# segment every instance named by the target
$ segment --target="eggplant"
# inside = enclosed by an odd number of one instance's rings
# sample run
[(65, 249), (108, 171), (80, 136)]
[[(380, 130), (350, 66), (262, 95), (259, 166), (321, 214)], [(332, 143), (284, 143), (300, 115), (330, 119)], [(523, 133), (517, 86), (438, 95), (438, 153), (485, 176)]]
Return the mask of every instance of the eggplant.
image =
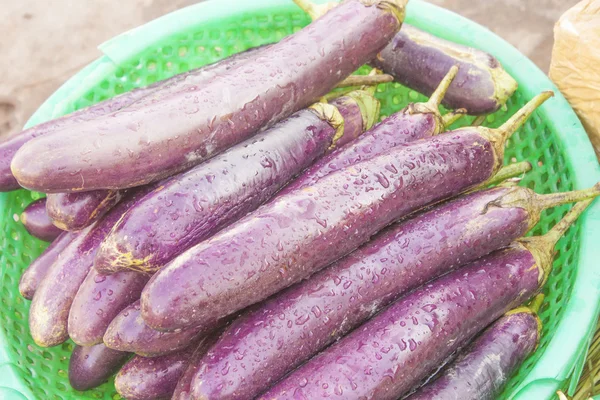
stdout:
[(54, 225), (46, 211), (46, 198), (42, 198), (33, 202), (27, 206), (20, 216), (20, 221), (31, 236), (47, 242), (52, 242), (64, 232)]
[(54, 225), (65, 231), (78, 231), (90, 225), (101, 218), (121, 200), (124, 193), (123, 191), (101, 190), (78, 193), (64, 193), (48, 194), (46, 205), (47, 214), (52, 221)]
[(117, 372), (130, 356), (130, 354), (117, 351), (108, 348), (102, 344), (99, 344), (94, 346), (88, 347), (75, 346), (70, 359), (68, 375), (70, 384), (75, 390), (84, 391), (97, 387), (108, 381), (111, 376)]

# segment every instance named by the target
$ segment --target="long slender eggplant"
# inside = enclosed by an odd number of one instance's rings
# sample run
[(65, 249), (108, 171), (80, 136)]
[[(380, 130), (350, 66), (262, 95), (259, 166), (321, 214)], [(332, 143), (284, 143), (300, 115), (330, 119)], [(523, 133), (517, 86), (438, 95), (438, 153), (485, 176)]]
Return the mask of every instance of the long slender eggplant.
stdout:
[(140, 298), (142, 290), (150, 278), (150, 275), (131, 271), (126, 271), (108, 275), (104, 275), (91, 268), (76, 294), (71, 305), (68, 318), (68, 333), (71, 339), (76, 343), (83, 346), (88, 346), (101, 343), (108, 327), (118, 314)]
[(387, 153), (323, 177), (313, 185), (284, 194), (179, 256), (153, 277), (142, 292), (142, 315), (148, 325), (158, 330), (172, 330), (195, 326), (209, 325), (219, 319), (260, 301), (301, 280), (357, 248), (377, 232), (394, 221), (426, 206), (454, 196), (489, 179), (501, 167), (505, 141), (541, 103), (552, 96), (552, 92), (544, 92), (531, 101), (498, 130), (480, 127), (470, 127), (393, 148)]
[(369, 92), (357, 91), (336, 100), (331, 104), (318, 103), (306, 110), (302, 110), (268, 130), (235, 146), (218, 156), (170, 180), (146, 196), (121, 219), (104, 241), (96, 257), (95, 268), (104, 274), (118, 271), (134, 270), (151, 273), (156, 271), (185, 250), (211, 236), (219, 230), (260, 206), (296, 175), (309, 166), (327, 151), (351, 141), (370, 128), (379, 116), (379, 103)]
[(82, 231), (79, 235), (64, 248), (56, 262), (51, 266), (35, 292), (31, 306), (29, 316), (30, 331), (34, 340), (39, 346), (46, 347), (54, 346), (64, 342), (68, 337), (67, 327), (69, 311), (74, 298), (80, 286), (86, 277), (93, 264), (93, 259), (101, 242), (124, 212), (152, 188), (150, 186), (131, 191), (128, 198), (124, 200), (100, 221)]
[[(518, 83), (503, 68), (500, 62), (489, 53), (442, 39), (404, 23), (402, 28), (385, 48), (371, 61), (372, 65), (393, 76), (396, 81), (427, 96), (434, 92), (440, 80), (451, 66), (459, 66), (460, 71), (443, 100), (443, 104), (451, 109), (466, 109), (470, 115), (486, 115), (496, 111), (505, 104), (518, 88)], [(307, 0), (293, 0), (314, 19), (319, 18), (338, 4), (330, 3), (317, 5)]]
[(47, 212), (54, 225), (65, 231), (78, 231), (90, 225), (102, 217), (122, 199), (124, 191), (104, 190), (96, 190), (96, 191), (77, 193), (64, 193), (48, 194), (47, 198), (46, 207)]
[(65, 116), (32, 127), (0, 143), (0, 192), (15, 190), (21, 187), (11, 172), (10, 165), (15, 154), (24, 144), (37, 137), (46, 136), (63, 129), (74, 128), (80, 124), (126, 108), (157, 92), (167, 94), (174, 91), (173, 85), (180, 82), (198, 84), (202, 83), (198, 78), (207, 81), (258, 55), (257, 48), (247, 50), (241, 53), (236, 54), (222, 61), (157, 82), (147, 87), (135, 89)]
[(283, 190), (287, 192), (311, 185), (324, 176), (336, 171), (380, 155), (399, 145), (440, 134), (461, 115), (460, 113), (452, 114), (442, 117), (439, 110), (440, 103), (458, 71), (456, 67), (452, 67), (441, 82), (436, 91), (426, 103), (411, 104), (402, 110), (390, 116), (357, 139), (320, 159), (299, 177)]
[[(404, 18), (406, 0), (348, 0), (324, 17), (270, 47), (257, 58), (214, 79), (205, 86), (191, 87), (188, 92), (173, 95), (154, 103), (110, 114), (104, 118), (88, 121), (27, 143), (15, 154), (11, 166), (12, 172), (22, 186), (48, 193), (87, 191), (97, 189), (118, 189), (137, 186), (161, 179), (192, 167), (246, 139), (265, 126), (269, 126), (306, 107), (331, 90), (341, 81), (382, 50), (399, 30)], [(353, 26), (349, 29), (331, 28), (341, 26)], [(86, 142), (76, 139), (86, 134)]]
[[(424, 286), (397, 301), (384, 311), (300, 367), (260, 397), (262, 399), (307, 399), (328, 398), (394, 400), (405, 394), (488, 325), (506, 312), (522, 303), (540, 290), (551, 272), (555, 244), (591, 201), (577, 204), (546, 236), (519, 239), (506, 249), (500, 250)], [(194, 390), (202, 384), (195, 377), (193, 384)]]
[(468, 400), (494, 400), (501, 392), (507, 381), (528, 356), (536, 349), (540, 339), (542, 325), (537, 313), (537, 309), (533, 307), (520, 307), (509, 312), (497, 321), (477, 338), (469, 347), (462, 351), (457, 360), (453, 361), (434, 381), (428, 383), (406, 399), (408, 400), (451, 400), (455, 399)]
[(122, 367), (115, 379), (115, 386), (119, 394), (129, 400), (150, 400), (171, 399), (180, 379), (186, 372), (191, 361), (196, 360), (206, 352), (219, 336), (221, 332), (217, 331), (212, 335), (203, 338), (198, 342), (177, 353), (153, 358), (147, 358), (136, 356)]
[(80, 234), (78, 233), (64, 232), (46, 248), (46, 249), (37, 259), (32, 262), (22, 275), (19, 284), (19, 293), (26, 299), (31, 300), (33, 297), (40, 283), (47, 273), (49, 269), (58, 259), (63, 250)]
[(191, 341), (203, 334), (207, 333), (215, 327), (208, 327), (204, 329), (197, 329), (193, 328), (172, 332), (160, 332), (152, 329), (146, 325), (142, 318), (139, 299), (127, 307), (115, 317), (106, 330), (104, 337), (104, 343), (110, 348), (120, 351), (134, 353), (141, 356), (148, 357), (154, 357), (174, 353), (187, 347)]
[[(232, 323), (199, 364), (198, 380), (201, 385), (195, 389), (206, 399), (253, 398), (315, 354), (362, 323), (403, 294), (458, 267), (506, 246), (523, 235), (537, 224), (544, 209), (600, 195), (600, 186), (583, 191), (544, 195), (539, 195), (524, 187), (495, 188), (473, 193), (436, 207), (429, 211), (394, 225), (351, 254), (302, 282), (276, 295)], [(231, 372), (226, 375), (220, 373), (227, 366)]]
[(20, 216), (20, 220), (29, 234), (43, 241), (52, 242), (62, 234), (63, 230), (59, 229), (58, 227), (54, 226), (46, 211), (46, 198), (42, 198), (33, 202), (28, 206), (25, 209)]
[(94, 346), (88, 347), (75, 346), (70, 359), (68, 376), (70, 384), (74, 389), (82, 391), (88, 390), (99, 386), (107, 381), (111, 376), (117, 372), (130, 356), (130, 354), (117, 351), (108, 348), (102, 344), (99, 344)]

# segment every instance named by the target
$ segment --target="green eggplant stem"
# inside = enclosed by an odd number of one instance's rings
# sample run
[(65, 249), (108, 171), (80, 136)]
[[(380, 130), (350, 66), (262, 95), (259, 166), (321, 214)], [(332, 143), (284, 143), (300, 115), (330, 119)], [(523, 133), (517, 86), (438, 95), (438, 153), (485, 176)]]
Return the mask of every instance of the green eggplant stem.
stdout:
[(471, 126), (478, 126), (482, 125), (485, 121), (487, 117), (488, 116), (483, 115), (475, 118), (471, 124)]
[(514, 178), (522, 175), (528, 172), (533, 168), (530, 162), (525, 161), (523, 162), (515, 163), (504, 167), (497, 173), (492, 177), (486, 181), (469, 191), (469, 192), (473, 192), (485, 189), (491, 186), (496, 185), (505, 181), (511, 178)]
[(554, 96), (553, 91), (544, 91), (531, 100), (500, 127), (496, 130), (499, 134), (503, 143), (515, 133), (530, 117), (536, 109), (540, 107), (547, 100)]
[(537, 314), (538, 314), (544, 301), (545, 297), (543, 294), (539, 294), (533, 298), (530, 303), (528, 307), (531, 311)]
[(466, 115), (466, 109), (459, 109), (448, 113), (443, 116), (442, 117), (443, 124), (445, 129), (446, 129), (451, 125), (459, 120)]
[(429, 99), (426, 103), (427, 106), (432, 109), (438, 109), (449, 88), (457, 74), (459, 70), (458, 66), (454, 65), (456, 66), (452, 66)]
[(316, 20), (322, 16), (338, 4), (334, 2), (330, 2), (320, 5), (318, 5), (309, 0), (293, 0), (296, 5), (304, 11), (310, 16), (312, 20)]
[(542, 194), (544, 195), (536, 194), (535, 201), (541, 209), (546, 209), (570, 203), (575, 203), (587, 200), (591, 200), (599, 196), (600, 196), (600, 182), (591, 188), (580, 190), (560, 193)]
[(377, 75), (352, 75), (341, 82), (335, 88), (355, 87), (362, 86), (371, 86), (391, 82), (395, 79), (391, 75), (385, 74), (379, 74)]

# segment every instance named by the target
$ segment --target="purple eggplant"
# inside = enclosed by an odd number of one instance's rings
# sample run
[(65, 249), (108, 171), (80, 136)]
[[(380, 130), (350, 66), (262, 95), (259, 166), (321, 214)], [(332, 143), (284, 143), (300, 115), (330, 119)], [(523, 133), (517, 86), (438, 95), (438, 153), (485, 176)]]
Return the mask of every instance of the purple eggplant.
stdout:
[(159, 330), (172, 330), (195, 326), (209, 325), (219, 319), (260, 301), (301, 280), (357, 248), (377, 232), (392, 222), (430, 204), (452, 197), (489, 179), (501, 166), (505, 141), (552, 92), (544, 92), (531, 101), (498, 130), (470, 127), (393, 148), (389, 152), (325, 176), (311, 186), (286, 193), (226, 228), (208, 240), (193, 247), (175, 259), (153, 277), (142, 292), (142, 315), (148, 325)]
[[(539, 291), (551, 271), (555, 244), (591, 201), (579, 203), (545, 236), (520, 239), (506, 249), (498, 251), (426, 285), (402, 298), (372, 319), (297, 369), (260, 397), (262, 399), (309, 399), (326, 398), (394, 400), (404, 395), (488, 325), (507, 311), (519, 305)], [(201, 383), (195, 377), (193, 384), (193, 395)]]
[(234, 147), (220, 155), (170, 180), (145, 197), (122, 218), (103, 243), (96, 257), (95, 268), (103, 273), (112, 273), (125, 270), (136, 270), (146, 272), (155, 272), (176, 256), (259, 206), (271, 197), (284, 185), (328, 150), (356, 138), (378, 118), (379, 102), (367, 92), (358, 91), (335, 101), (333, 105), (318, 103), (307, 110), (300, 111), (272, 128)]
[(129, 354), (113, 350), (108, 348), (102, 344), (99, 344), (94, 346), (88, 347), (75, 346), (70, 359), (69, 366), (69, 381), (72, 387), (77, 390), (82, 391), (88, 390), (99, 386), (106, 382), (111, 376), (117, 372), (130, 356)]
[[(178, 93), (153, 103), (110, 114), (103, 118), (85, 122), (27, 143), (15, 155), (10, 167), (21, 186), (46, 192), (71, 192), (132, 187), (161, 179), (192, 167), (246, 139), (265, 126), (269, 126), (308, 106), (382, 50), (399, 30), (404, 17), (406, 0), (346, 0), (324, 17), (270, 47), (250, 62), (217, 77), (205, 85), (191, 86), (186, 93)], [(337, 26), (351, 26), (353, 29), (336, 29)], [(87, 141), (77, 140), (84, 134)]]
[(194, 328), (182, 330), (175, 332), (159, 332), (148, 327), (144, 322), (141, 315), (140, 301), (138, 300), (126, 308), (114, 318), (108, 327), (104, 336), (104, 343), (110, 348), (121, 351), (134, 353), (146, 357), (154, 357), (173, 353), (178, 351), (187, 347), (191, 341), (213, 328), (199, 329)]
[(150, 400), (171, 399), (180, 379), (189, 367), (190, 361), (196, 360), (203, 355), (219, 336), (220, 332), (216, 332), (214, 335), (208, 336), (191, 346), (177, 353), (153, 358), (147, 358), (136, 356), (122, 367), (115, 379), (115, 386), (119, 394), (129, 400)]
[(31, 306), (29, 316), (30, 331), (34, 340), (39, 346), (46, 347), (54, 346), (64, 342), (68, 337), (67, 326), (70, 307), (79, 288), (85, 279), (93, 264), (93, 259), (101, 242), (125, 211), (153, 187), (149, 186), (132, 191), (123, 201), (101, 220), (82, 231), (79, 235), (64, 248), (55, 263), (51, 266), (35, 292)]
[[(227, 328), (221, 338), (200, 362), (199, 380), (202, 385), (195, 390), (207, 399), (253, 398), (265, 390), (274, 382), (321, 350), (359, 325), (403, 294), (458, 267), (506, 246), (523, 235), (538, 222), (543, 209), (600, 195), (600, 186), (577, 192), (546, 195), (538, 195), (523, 187), (499, 187), (471, 194), (441, 205), (411, 219), (395, 224), (359, 249), (322, 271), (271, 298), (251, 312), (244, 314)], [(224, 376), (221, 372), (226, 367), (230, 367), (230, 373)]]
[[(427, 96), (435, 91), (438, 84), (451, 66), (458, 66), (460, 70), (455, 81), (450, 87), (442, 103), (450, 109), (465, 109), (470, 115), (486, 115), (496, 111), (505, 104), (518, 88), (518, 83), (503, 68), (499, 61), (489, 53), (442, 39), (420, 30), (408, 24), (403, 24), (402, 28), (387, 46), (369, 63), (394, 77), (396, 81)], [(317, 5), (307, 0), (293, 0), (315, 20), (336, 6), (337, 2)]]
[[(21, 187), (11, 172), (10, 165), (15, 154), (20, 148), (34, 138), (49, 135), (60, 130), (72, 128), (76, 130), (77, 125), (118, 111), (138, 102), (156, 92), (173, 92), (177, 87), (181, 90), (180, 86), (186, 87), (190, 84), (198, 84), (203, 80), (207, 81), (254, 57), (260, 54), (255, 48), (232, 56), (222, 61), (163, 80), (144, 88), (139, 88), (59, 118), (32, 127), (0, 143), (0, 192), (15, 190)], [(174, 85), (182, 82), (188, 85)], [(151, 100), (157, 100), (153, 96)]]
[(143, 288), (151, 276), (131, 271), (127, 271), (109, 275), (102, 275), (92, 268), (78, 290), (69, 311), (68, 324), (68, 333), (71, 339), (79, 345), (86, 346), (102, 343), (104, 335), (108, 327), (115, 317), (123, 310), (139, 299)]
[(48, 194), (46, 205), (46, 209), (49, 217), (55, 225), (66, 231), (78, 231), (90, 225), (102, 217), (121, 200), (124, 191), (102, 190), (78, 193), (64, 193)]
[(494, 400), (501, 392), (507, 381), (528, 356), (532, 354), (539, 343), (542, 325), (536, 311), (528, 307), (521, 307), (507, 313), (484, 332), (451, 363), (434, 381), (429, 383), (407, 398), (407, 400), (451, 400), (455, 399), (468, 400)]
[(38, 239), (48, 242), (52, 242), (64, 232), (54, 225), (51, 220), (46, 211), (46, 198), (41, 198), (31, 203), (20, 215), (20, 220), (29, 234)]
[(448, 126), (462, 115), (458, 113), (442, 117), (439, 111), (439, 105), (458, 70), (452, 67), (446, 76), (439, 85), (437, 90), (426, 103), (411, 104), (402, 110), (389, 117), (356, 140), (320, 159), (299, 177), (284, 189), (284, 193), (311, 185), (324, 176), (362, 161), (368, 160), (379, 155), (383, 154), (393, 147), (420, 139), (437, 135), (445, 131)]
[(37, 259), (33, 261), (22, 275), (19, 284), (19, 293), (26, 299), (31, 300), (33, 297), (40, 283), (47, 273), (49, 269), (58, 259), (61, 253), (80, 233), (76, 233), (64, 232), (46, 248), (46, 249)]

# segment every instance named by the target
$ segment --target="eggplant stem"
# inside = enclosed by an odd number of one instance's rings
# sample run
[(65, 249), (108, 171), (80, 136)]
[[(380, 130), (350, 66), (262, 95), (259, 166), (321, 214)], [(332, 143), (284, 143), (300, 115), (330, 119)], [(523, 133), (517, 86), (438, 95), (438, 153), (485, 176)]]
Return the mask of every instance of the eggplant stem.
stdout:
[(485, 121), (487, 117), (488, 116), (483, 115), (475, 118), (471, 124), (471, 126), (478, 126), (482, 125)]
[(316, 20), (325, 14), (330, 10), (338, 4), (334, 2), (330, 2), (320, 5), (318, 5), (309, 0), (293, 0), (296, 5), (304, 11), (310, 16), (312, 20)]
[(352, 75), (341, 82), (335, 87), (338, 88), (355, 87), (362, 86), (371, 86), (391, 82), (395, 79), (391, 75), (383, 74), (379, 74), (377, 75)]
[(600, 196), (600, 182), (591, 188), (580, 190), (560, 193), (544, 194), (543, 195), (537, 194), (536, 195), (535, 201), (542, 210), (570, 203), (575, 203), (596, 198), (596, 197)]
[(467, 110), (465, 109), (459, 109), (448, 113), (443, 116), (442, 115), (443, 126), (444, 124), (444, 129), (446, 129), (451, 125), (459, 120), (467, 114)]
[(575, 204), (562, 220), (557, 223), (546, 235), (542, 236), (549, 244), (553, 248), (568, 230), (574, 223), (583, 213), (593, 201), (593, 198), (588, 200), (582, 201)]
[(531, 310), (533, 313), (538, 314), (544, 301), (545, 297), (543, 294), (537, 294), (539, 295), (535, 296), (528, 306)]
[(531, 163), (526, 161), (512, 164), (511, 164), (502, 168), (499, 172), (489, 179), (468, 192), (472, 192), (484, 189), (490, 186), (498, 184), (507, 180), (511, 178), (515, 178), (528, 172), (532, 169)]
[(531, 100), (500, 127), (497, 130), (501, 137), (503, 143), (514, 134), (544, 102), (554, 96), (554, 92), (550, 91), (544, 91), (536, 96)]
[(430, 98), (426, 103), (427, 106), (432, 109), (438, 109), (448, 90), (459, 70), (458, 66), (454, 65), (450, 69), (438, 86)]
[(360, 90), (360, 87), (344, 87), (346, 88), (337, 89), (328, 93), (320, 98), (318, 102), (322, 102), (326, 103), (334, 99), (341, 97), (357, 90)]

